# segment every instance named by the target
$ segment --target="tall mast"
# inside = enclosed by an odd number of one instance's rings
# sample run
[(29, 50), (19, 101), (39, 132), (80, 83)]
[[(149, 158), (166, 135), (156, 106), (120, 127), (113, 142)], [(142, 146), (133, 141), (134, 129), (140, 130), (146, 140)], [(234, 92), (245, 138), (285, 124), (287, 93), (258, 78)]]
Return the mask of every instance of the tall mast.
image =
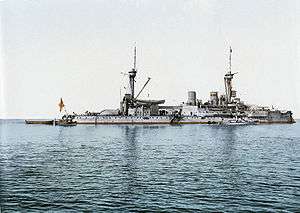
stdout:
[(136, 66), (136, 45), (134, 48), (134, 62), (132, 70), (131, 70), (127, 73), (129, 73), (129, 81), (131, 93), (131, 98), (132, 100), (134, 99), (134, 95), (135, 79), (137, 71)]
[(232, 74), (231, 71), (232, 66), (231, 61), (232, 49), (230, 45), (229, 63), (229, 70), (227, 74), (225, 74), (224, 79), (225, 87), (226, 101), (227, 103), (231, 103), (232, 93), (232, 80), (235, 73)]
[(134, 65), (133, 69), (136, 70), (136, 45), (134, 48)]
[(230, 49), (229, 62), (229, 74), (231, 74), (231, 59), (232, 49), (230, 45)]

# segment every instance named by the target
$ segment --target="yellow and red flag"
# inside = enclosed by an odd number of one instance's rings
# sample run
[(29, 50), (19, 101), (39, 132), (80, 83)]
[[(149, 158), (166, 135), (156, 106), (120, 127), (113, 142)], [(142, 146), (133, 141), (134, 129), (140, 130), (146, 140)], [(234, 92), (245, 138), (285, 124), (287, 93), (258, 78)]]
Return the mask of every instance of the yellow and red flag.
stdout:
[(59, 106), (58, 104), (59, 108), (60, 112), (61, 112), (65, 105), (64, 104), (62, 98), (60, 100)]

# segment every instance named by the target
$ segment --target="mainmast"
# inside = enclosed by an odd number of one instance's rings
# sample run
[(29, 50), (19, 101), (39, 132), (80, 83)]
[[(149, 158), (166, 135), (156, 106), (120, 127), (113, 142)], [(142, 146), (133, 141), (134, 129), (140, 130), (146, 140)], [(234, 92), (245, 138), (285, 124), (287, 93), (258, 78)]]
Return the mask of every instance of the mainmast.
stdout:
[(231, 74), (231, 59), (232, 49), (230, 45), (230, 49), (229, 60), (229, 74)]
[(134, 97), (134, 89), (135, 77), (137, 72), (136, 65), (136, 45), (134, 48), (134, 62), (132, 70), (128, 72), (129, 74), (129, 82), (130, 86), (131, 98), (133, 101)]

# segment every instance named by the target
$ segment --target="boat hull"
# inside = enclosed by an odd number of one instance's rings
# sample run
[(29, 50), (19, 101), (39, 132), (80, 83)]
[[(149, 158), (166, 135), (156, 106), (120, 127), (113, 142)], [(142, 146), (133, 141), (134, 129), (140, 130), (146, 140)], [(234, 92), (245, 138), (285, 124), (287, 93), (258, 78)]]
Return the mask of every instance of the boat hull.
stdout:
[[(79, 124), (84, 124), (105, 125), (138, 124), (146, 125), (157, 124), (221, 124), (226, 123), (227, 118), (217, 117), (213, 117), (187, 116), (183, 116), (180, 120), (176, 121), (172, 121), (173, 116), (149, 116), (145, 117), (139, 116), (77, 116), (73, 119)], [(288, 119), (284, 120), (285, 119), (277, 120), (261, 120), (257, 119), (259, 120), (255, 120), (255, 124), (260, 124), (289, 123), (294, 123), (294, 121)]]
[(25, 123), (28, 124), (40, 124), (49, 125), (53, 125), (54, 121), (55, 120), (25, 120)]

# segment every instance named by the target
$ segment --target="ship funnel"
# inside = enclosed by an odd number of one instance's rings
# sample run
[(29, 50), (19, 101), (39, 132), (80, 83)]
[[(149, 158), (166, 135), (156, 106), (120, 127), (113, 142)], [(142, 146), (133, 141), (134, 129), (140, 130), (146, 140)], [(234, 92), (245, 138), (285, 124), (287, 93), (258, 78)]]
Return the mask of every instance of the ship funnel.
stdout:
[(196, 99), (196, 92), (194, 91), (188, 91), (188, 97), (187, 104), (189, 105), (196, 106), (196, 102), (197, 104)]

